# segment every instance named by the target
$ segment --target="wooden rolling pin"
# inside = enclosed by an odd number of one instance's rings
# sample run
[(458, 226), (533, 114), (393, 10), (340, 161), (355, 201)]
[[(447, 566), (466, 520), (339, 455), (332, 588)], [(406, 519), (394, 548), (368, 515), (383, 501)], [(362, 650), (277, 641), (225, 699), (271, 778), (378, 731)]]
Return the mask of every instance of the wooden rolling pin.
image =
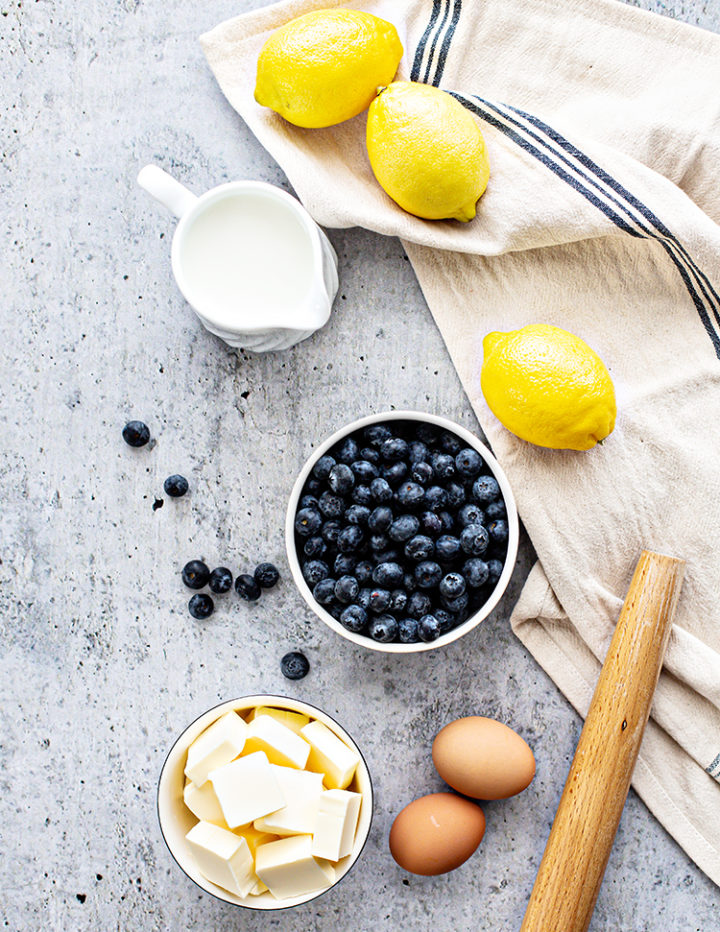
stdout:
[(562, 795), (520, 932), (587, 932), (621, 816), (663, 660), (684, 571), (684, 561), (644, 550), (639, 560), (604, 663)]

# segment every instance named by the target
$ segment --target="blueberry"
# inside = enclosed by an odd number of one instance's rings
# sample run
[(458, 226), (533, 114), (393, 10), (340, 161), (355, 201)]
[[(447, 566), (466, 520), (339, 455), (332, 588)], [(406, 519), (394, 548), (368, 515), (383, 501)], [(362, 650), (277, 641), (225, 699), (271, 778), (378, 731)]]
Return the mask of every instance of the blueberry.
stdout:
[(466, 492), (462, 485), (453, 481), (449, 481), (446, 486), (448, 507), (453, 510), (456, 510), (466, 502)]
[(314, 466), (312, 470), (314, 477), (320, 480), (327, 480), (328, 477), (331, 470), (336, 464), (336, 460), (331, 456), (326, 454), (320, 457)]
[(322, 525), (322, 517), (319, 511), (308, 508), (299, 510), (295, 519), (295, 530), (298, 535), (302, 537), (309, 537), (317, 533), (320, 529)]
[(199, 620), (203, 620), (209, 617), (214, 612), (214, 603), (212, 599), (209, 595), (202, 593), (196, 593), (189, 601), (188, 605), (189, 611), (192, 617)]
[(353, 602), (359, 593), (359, 585), (357, 580), (354, 576), (346, 575), (339, 578), (335, 585), (335, 596), (338, 601), (347, 604)]
[(369, 487), (369, 486), (361, 484), (362, 485), (356, 485), (353, 489), (350, 496), (353, 502), (363, 506), (370, 506), (373, 502), (373, 496)]
[(487, 530), (491, 541), (495, 544), (503, 544), (507, 542), (508, 538), (508, 526), (506, 521), (502, 520), (496, 520), (489, 524)]
[(384, 441), (380, 450), (382, 458), (386, 461), (391, 462), (396, 462), (402, 460), (407, 457), (408, 451), (408, 445), (406, 441), (398, 437), (392, 437)]
[(336, 458), (341, 463), (350, 466), (353, 462), (357, 460), (359, 453), (358, 445), (351, 435), (342, 441), (336, 451)]
[(271, 563), (265, 562), (258, 565), (253, 574), (256, 581), (261, 588), (266, 589), (273, 588), (277, 583), (280, 577), (279, 570)]
[(122, 431), (122, 437), (128, 445), (138, 448), (147, 444), (150, 439), (150, 431), (146, 424), (138, 420), (134, 420), (127, 423)]
[(444, 633), (456, 626), (457, 620), (455, 616), (444, 608), (436, 608), (433, 613), (440, 625), (441, 632)]
[(405, 556), (416, 562), (426, 560), (433, 556), (435, 551), (435, 545), (433, 541), (430, 537), (423, 535), (416, 535), (409, 540), (406, 544), (404, 550)]
[(332, 468), (328, 477), (328, 485), (331, 491), (340, 494), (345, 494), (349, 493), (355, 484), (355, 476), (349, 466), (343, 463), (338, 463)]
[(415, 433), (419, 441), (432, 446), (438, 439), (440, 432), (438, 427), (432, 423), (422, 422), (417, 424), (415, 429)]
[(390, 439), (393, 435), (392, 431), (387, 426), (380, 424), (374, 424), (364, 428), (363, 435), (368, 444), (373, 447), (380, 447), (386, 439)]
[(405, 573), (403, 577), (402, 586), (406, 592), (413, 593), (417, 588), (417, 583), (415, 579), (414, 574), (410, 573)]
[(436, 536), (443, 530), (443, 526), (441, 520), (438, 515), (431, 511), (425, 511), (420, 518), (422, 530), (429, 534)]
[(463, 447), (463, 442), (454, 433), (444, 432), (441, 436), (440, 441), (440, 445), (444, 451), (454, 457), (458, 454)]
[(397, 542), (405, 542), (418, 533), (420, 527), (420, 523), (417, 517), (405, 514), (398, 517), (390, 526), (388, 530), (388, 534), (391, 539)]
[(478, 558), (471, 558), (465, 562), (462, 571), (468, 586), (472, 588), (479, 588), (485, 584), (489, 578), (489, 569), (487, 564), (482, 560)]
[(426, 444), (420, 441), (412, 441), (408, 446), (408, 459), (411, 464), (415, 464), (420, 463), (426, 460), (429, 454), (428, 448)]
[(383, 503), (392, 499), (393, 495), (392, 489), (387, 480), (381, 477), (379, 477), (371, 481), (369, 488), (373, 499), (378, 503)]
[(472, 524), (484, 524), (484, 515), (482, 509), (476, 503), (468, 503), (461, 508), (458, 513), (458, 522), (462, 527)]
[(446, 608), (454, 614), (458, 615), (464, 612), (467, 608), (469, 600), (468, 592), (465, 592), (454, 598), (444, 598), (443, 601)]
[(417, 591), (412, 593), (408, 601), (407, 610), (407, 614), (412, 617), (418, 619), (429, 612), (431, 608), (431, 598), (425, 593)]
[(357, 551), (363, 541), (364, 535), (360, 527), (351, 524), (343, 529), (339, 534), (337, 540), (337, 548), (343, 553), (351, 553)]
[(445, 575), (440, 582), (438, 588), (440, 595), (447, 599), (455, 599), (462, 595), (466, 589), (466, 580), (460, 573), (452, 572)]
[(485, 510), (486, 515), (488, 520), (505, 519), (507, 516), (507, 510), (504, 501), (501, 499), (490, 503)]
[(381, 459), (379, 451), (370, 447), (365, 447), (360, 450), (359, 455), (361, 459), (370, 463), (375, 466), (379, 464)]
[(357, 480), (367, 483), (378, 476), (378, 471), (376, 466), (367, 460), (357, 460), (351, 464), (351, 468)]
[(321, 531), (321, 536), (326, 543), (331, 546), (335, 546), (340, 532), (342, 529), (342, 523), (335, 519), (324, 521)]
[(391, 507), (380, 505), (373, 510), (370, 515), (368, 521), (368, 528), (375, 533), (383, 533), (388, 530), (393, 521), (393, 513)]
[(310, 508), (317, 510), (319, 502), (318, 503), (318, 498), (313, 495), (308, 494), (304, 494), (299, 501), (299, 509)]
[(337, 556), (334, 562), (333, 569), (334, 574), (338, 577), (345, 575), (355, 575), (354, 571), (356, 563), (356, 558), (350, 554), (340, 553)]
[(486, 505), (500, 497), (500, 490), (497, 481), (491, 476), (482, 476), (473, 482), (472, 492), (473, 498), (482, 505)]
[(379, 552), (386, 550), (389, 546), (390, 542), (388, 537), (384, 534), (374, 534), (369, 539), (369, 545), (372, 551)]
[(212, 570), (208, 579), (208, 584), (211, 591), (216, 594), (222, 594), (227, 592), (232, 588), (233, 580), (233, 576), (231, 570), (226, 567), (219, 567)]
[(404, 461), (400, 461), (382, 467), (382, 477), (386, 479), (390, 486), (397, 486), (406, 478), (408, 471), (408, 466)]
[(472, 524), (465, 527), (461, 533), (460, 538), (462, 548), (468, 555), (475, 556), (480, 556), (486, 551), (489, 543), (489, 536), (487, 531), (481, 524)]
[(350, 631), (356, 633), (360, 633), (365, 627), (368, 617), (366, 611), (360, 606), (356, 604), (350, 604), (342, 612), (339, 619), (341, 624)]
[(426, 614), (420, 618), (418, 625), (418, 634), (421, 640), (428, 642), (436, 640), (442, 634), (440, 622), (433, 614)]
[(397, 501), (404, 507), (413, 509), (418, 508), (422, 505), (425, 495), (425, 491), (421, 485), (416, 482), (408, 481), (404, 481), (400, 486), (397, 492)]
[(183, 583), (189, 588), (197, 590), (202, 589), (208, 582), (210, 571), (208, 567), (204, 562), (198, 560), (194, 560), (189, 562), (183, 567), (181, 575)]
[[(329, 567), (324, 561), (318, 560), (312, 560), (305, 563), (302, 567), (302, 573), (305, 580), (311, 588), (329, 575)], [(236, 579), (236, 589), (239, 582)]]
[(442, 535), (437, 540), (435, 544), (435, 553), (438, 560), (447, 563), (455, 559), (461, 552), (461, 542), (457, 537), (450, 535)]
[(305, 540), (303, 547), (304, 554), (309, 557), (322, 557), (327, 551), (327, 546), (324, 540), (319, 536), (314, 536)]
[(366, 560), (358, 563), (355, 567), (354, 574), (360, 584), (364, 584), (370, 581), (372, 577), (373, 564)]
[(313, 589), (313, 596), (317, 602), (323, 605), (329, 605), (334, 601), (335, 597), (334, 590), (335, 580), (329, 577), (326, 577), (318, 582)]
[(442, 530), (448, 533), (454, 529), (455, 523), (453, 516), (449, 511), (442, 511), (438, 514), (441, 524)]
[(453, 458), (450, 454), (444, 453), (436, 452), (432, 454), (430, 461), (436, 476), (441, 479), (450, 479), (455, 473), (455, 463)]
[(494, 586), (498, 581), (502, 573), (503, 565), (499, 560), (490, 560), (487, 564), (489, 573), (488, 584)]
[(165, 479), (163, 486), (165, 493), (169, 496), (175, 498), (184, 496), (187, 493), (189, 486), (187, 479), (181, 475), (177, 474), (173, 474)]
[(345, 504), (342, 497), (329, 491), (325, 491), (320, 496), (318, 504), (319, 510), (325, 518), (337, 518), (341, 516), (345, 509)]
[(386, 611), (390, 605), (391, 599), (391, 594), (388, 590), (380, 588), (371, 589), (369, 606), (369, 610), (376, 614), (380, 614)]
[(417, 565), (414, 572), (418, 585), (421, 589), (430, 589), (435, 587), (440, 581), (443, 575), (441, 567), (435, 561), (424, 561)]
[(427, 485), (434, 476), (434, 472), (430, 464), (424, 461), (421, 461), (414, 464), (411, 469), (411, 476), (413, 480), (423, 486)]
[(384, 614), (375, 617), (371, 619), (368, 627), (368, 632), (373, 639), (379, 642), (386, 643), (394, 641), (398, 632), (398, 625), (396, 620), (392, 615)]
[(247, 574), (239, 574), (235, 581), (235, 589), (238, 595), (245, 601), (256, 601), (261, 596), (261, 589), (254, 577)]
[(310, 665), (305, 655), (297, 651), (293, 651), (284, 655), (281, 660), (281, 672), (287, 678), (293, 680), (298, 680), (303, 678), (309, 673)]
[(402, 587), (394, 590), (391, 594), (389, 607), (391, 612), (397, 615), (403, 613), (406, 609), (409, 596), (407, 592)]
[(402, 567), (398, 564), (394, 562), (385, 562), (377, 565), (374, 570), (372, 578), (377, 585), (391, 589), (397, 588), (402, 582), (404, 574)]
[(402, 618), (398, 623), (398, 637), (400, 642), (405, 643), (414, 643), (419, 640), (418, 627), (418, 622), (415, 618)]
[(438, 512), (446, 507), (448, 496), (446, 490), (441, 487), (436, 485), (427, 489), (425, 493), (425, 507), (434, 512)]
[(370, 588), (365, 587), (360, 589), (354, 604), (357, 604), (367, 612), (370, 606), (370, 599), (372, 591)]
[(483, 462), (481, 456), (474, 450), (470, 448), (464, 448), (455, 456), (455, 465), (457, 470), (463, 477), (470, 478), (474, 478), (480, 474), (483, 466)]

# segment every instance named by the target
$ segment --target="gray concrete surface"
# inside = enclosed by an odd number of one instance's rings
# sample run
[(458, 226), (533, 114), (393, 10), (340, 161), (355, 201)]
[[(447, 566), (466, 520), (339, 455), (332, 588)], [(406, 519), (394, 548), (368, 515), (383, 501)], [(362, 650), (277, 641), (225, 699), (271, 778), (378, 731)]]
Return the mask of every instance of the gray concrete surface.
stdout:
[[(527, 539), (503, 607), (474, 633), (446, 650), (403, 659), (358, 650), (317, 624), (292, 586), (283, 552), (283, 511), (295, 474), (316, 441), (363, 413), (404, 406), (442, 413), (475, 430), (477, 425), (399, 243), (357, 230), (330, 233), (340, 258), (341, 294), (329, 325), (314, 338), (279, 356), (237, 355), (203, 331), (175, 289), (168, 263), (172, 221), (133, 184), (139, 166), (156, 159), (198, 192), (226, 179), (252, 177), (288, 186), (281, 172), (226, 104), (206, 67), (195, 38), (203, 29), (262, 0), (221, 0), (204, 4), (139, 0), (5, 0), (0, 9), (3, 150), (2, 167), (1, 473), (0, 578), (2, 716), (0, 726), (0, 912), (5, 928), (17, 930), (414, 930), (517, 930), (582, 723), (510, 632), (507, 617), (534, 557)], [(378, 793), (375, 822), (363, 860), (340, 886), (312, 905), (274, 916), (239, 911), (203, 894), (179, 872), (160, 838), (155, 812), (156, 780), (168, 746), (189, 721), (220, 700), (259, 691), (286, 692), (322, 706), (347, 726), (365, 750)], [(445, 721), (471, 712), (500, 717), (525, 734), (538, 756), (538, 776), (526, 794), (487, 806), (488, 834), (473, 860), (449, 876), (428, 880), (404, 874), (388, 856), (387, 835), (394, 814), (410, 799), (441, 786), (428, 754), (432, 736)], [(720, 895), (631, 793), (591, 928), (595, 932), (718, 930)], [(252, 608), (227, 595), (207, 624), (192, 621), (178, 570), (191, 557), (240, 570), (268, 558), (281, 566), (282, 583)], [(639, 4), (708, 28), (720, 29), (720, 6), (699, 1), (664, 3)], [(280, 676), (279, 657), (299, 646), (311, 659), (311, 675), (293, 686)], [(156, 443), (134, 452), (122, 443), (119, 430), (130, 416), (147, 420)], [(189, 476), (192, 494), (152, 510), (171, 471)]]

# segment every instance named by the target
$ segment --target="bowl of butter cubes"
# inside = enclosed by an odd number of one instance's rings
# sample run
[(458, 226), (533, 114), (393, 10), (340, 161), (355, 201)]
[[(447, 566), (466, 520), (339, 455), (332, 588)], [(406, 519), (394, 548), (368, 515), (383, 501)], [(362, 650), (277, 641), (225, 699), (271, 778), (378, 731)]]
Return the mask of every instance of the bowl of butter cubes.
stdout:
[(168, 754), (160, 776), (158, 788), (158, 815), (162, 834), (171, 854), (184, 873), (205, 891), (226, 902), (260, 911), (297, 906), (317, 897), (338, 883), (360, 856), (370, 829), (373, 806), (372, 784), (367, 766), (354, 740), (326, 713), (304, 702), (280, 696), (256, 695), (228, 701), (205, 712), (180, 735)]

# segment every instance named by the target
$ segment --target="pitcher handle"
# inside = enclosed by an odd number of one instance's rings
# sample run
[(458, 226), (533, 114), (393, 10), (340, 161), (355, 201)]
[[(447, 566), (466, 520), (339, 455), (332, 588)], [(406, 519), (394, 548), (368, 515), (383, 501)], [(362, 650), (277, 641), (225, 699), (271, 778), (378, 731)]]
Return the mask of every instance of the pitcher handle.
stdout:
[(158, 166), (153, 164), (149, 164), (142, 168), (137, 177), (137, 181), (140, 186), (172, 212), (177, 218), (181, 218), (196, 202), (199, 198), (173, 177)]

